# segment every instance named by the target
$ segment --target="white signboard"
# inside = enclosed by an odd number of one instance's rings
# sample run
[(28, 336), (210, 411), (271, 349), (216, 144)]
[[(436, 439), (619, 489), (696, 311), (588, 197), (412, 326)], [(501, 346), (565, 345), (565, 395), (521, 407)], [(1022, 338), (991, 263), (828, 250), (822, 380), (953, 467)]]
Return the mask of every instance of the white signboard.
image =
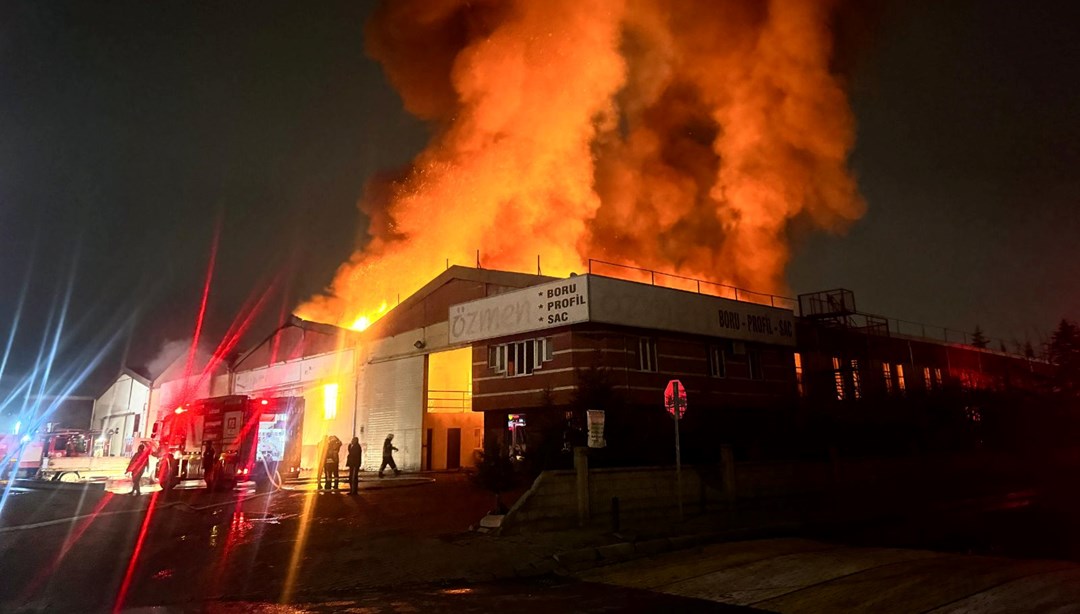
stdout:
[(791, 346), (795, 344), (794, 313), (789, 310), (691, 292), (602, 277), (591, 277), (589, 321), (648, 329), (662, 330), (754, 342)]
[(563, 280), (559, 280), (450, 307), (449, 314), (449, 339), (451, 344), (467, 342), (568, 325), (589, 321), (589, 277), (578, 276)]
[(605, 412), (601, 410), (587, 410), (588, 436), (588, 447), (593, 448), (601, 448), (606, 447), (606, 441), (604, 437)]

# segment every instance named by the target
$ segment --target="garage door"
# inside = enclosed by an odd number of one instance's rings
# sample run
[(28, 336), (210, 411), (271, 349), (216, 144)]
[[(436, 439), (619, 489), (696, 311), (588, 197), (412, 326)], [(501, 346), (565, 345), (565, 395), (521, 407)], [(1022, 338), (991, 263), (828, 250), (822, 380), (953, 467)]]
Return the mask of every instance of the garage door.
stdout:
[(381, 461), (381, 446), (387, 434), (394, 433), (394, 445), (400, 449), (394, 456), (399, 468), (406, 470), (419, 470), (421, 457), (421, 434), (423, 419), (422, 405), (424, 356), (406, 358), (365, 365), (360, 376), (360, 402), (364, 419), (362, 441), (364, 449), (364, 470), (376, 470)]

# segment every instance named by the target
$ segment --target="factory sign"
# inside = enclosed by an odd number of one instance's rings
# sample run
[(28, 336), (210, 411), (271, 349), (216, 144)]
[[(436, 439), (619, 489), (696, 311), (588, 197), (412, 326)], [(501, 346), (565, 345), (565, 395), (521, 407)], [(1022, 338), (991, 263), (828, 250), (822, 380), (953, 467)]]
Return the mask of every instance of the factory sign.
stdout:
[(449, 309), (449, 343), (460, 343), (510, 335), (589, 321), (589, 278), (585, 276), (576, 276), (453, 306)]

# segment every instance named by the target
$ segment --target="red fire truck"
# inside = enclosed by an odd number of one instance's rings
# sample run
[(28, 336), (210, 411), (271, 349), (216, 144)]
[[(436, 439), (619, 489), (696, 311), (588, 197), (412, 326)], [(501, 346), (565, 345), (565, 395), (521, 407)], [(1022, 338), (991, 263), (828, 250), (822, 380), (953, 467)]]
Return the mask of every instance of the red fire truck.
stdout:
[[(198, 400), (179, 406), (154, 425), (154, 438), (158, 443), (155, 455), (159, 458), (156, 474), (164, 490), (169, 490), (181, 480), (203, 478), (210, 489), (232, 489), (238, 482), (253, 480), (259, 489), (266, 489), (283, 479), (294, 479), (299, 475), (304, 401), (302, 397), (251, 398), (240, 394)], [(204, 476), (204, 452), (208, 442), (213, 448), (215, 458)]]

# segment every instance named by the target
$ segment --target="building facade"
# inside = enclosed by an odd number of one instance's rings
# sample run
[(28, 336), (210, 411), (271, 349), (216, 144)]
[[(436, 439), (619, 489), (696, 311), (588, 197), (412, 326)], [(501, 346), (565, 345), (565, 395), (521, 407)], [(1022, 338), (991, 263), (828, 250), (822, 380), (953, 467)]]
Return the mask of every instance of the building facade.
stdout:
[(147, 377), (126, 367), (108, 388), (94, 400), (90, 428), (99, 432), (95, 453), (105, 456), (131, 456), (132, 443), (148, 432), (149, 402), (151, 383)]
[(551, 467), (569, 461), (568, 449), (585, 443), (586, 410), (604, 410), (607, 447), (597, 460), (614, 464), (671, 462), (674, 422), (665, 409), (663, 392), (669, 381), (679, 379), (689, 401), (681, 431), (685, 458), (706, 461), (719, 454), (719, 444), (750, 430), (767, 439), (779, 421), (794, 419), (808, 407), (845, 407), (872, 413), (885, 399), (900, 401), (950, 390), (991, 390), (1033, 387), (1041, 366), (1015, 355), (891, 332), (886, 320), (858, 313), (843, 291), (790, 299), (752, 293), (719, 291), (702, 284), (687, 290), (590, 274), (566, 279), (452, 266), (361, 332), (292, 318), (233, 363), (206, 374), (157, 380), (149, 405), (159, 411), (175, 398), (241, 394), (257, 397), (303, 397), (303, 468), (316, 470), (318, 443), (327, 435), (361, 440), (365, 470), (379, 469), (383, 440), (393, 433), (397, 464), (405, 470), (452, 470), (473, 465), (487, 444)]

